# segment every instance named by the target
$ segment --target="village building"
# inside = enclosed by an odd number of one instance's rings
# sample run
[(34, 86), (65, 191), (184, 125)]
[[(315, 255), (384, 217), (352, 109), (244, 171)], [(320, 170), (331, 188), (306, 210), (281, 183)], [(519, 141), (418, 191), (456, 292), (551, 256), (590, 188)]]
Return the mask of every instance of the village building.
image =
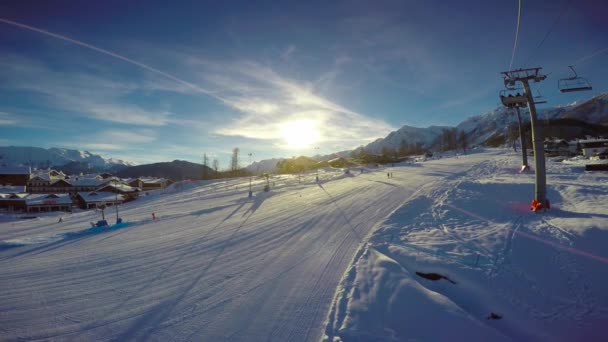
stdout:
[(102, 192), (108, 192), (121, 194), (123, 197), (125, 202), (133, 200), (139, 197), (139, 192), (140, 194), (141, 189), (137, 187), (133, 187), (122, 182), (112, 182), (98, 189), (97, 191)]
[(109, 192), (103, 192), (94, 191), (90, 192), (78, 192), (76, 196), (76, 200), (79, 206), (84, 209), (91, 209), (98, 208), (102, 206), (108, 207), (123, 203), (124, 199), (123, 195), (115, 193)]
[(14, 193), (8, 194), (0, 193), (0, 209), (4, 209), (10, 212), (17, 211), (26, 211), (26, 203), (25, 198), (29, 195), (26, 193)]
[(31, 168), (24, 166), (0, 166), (0, 186), (7, 185), (14, 185), (27, 186), (29, 180), (31, 175)]
[(163, 189), (167, 186), (169, 185), (169, 181), (167, 179), (161, 178), (140, 178), (140, 179), (142, 183), (142, 189), (143, 191), (156, 190)]
[(37, 212), (60, 211), (72, 211), (72, 200), (69, 194), (31, 194), (25, 197), (26, 212)]
[(599, 139), (587, 139), (578, 141), (579, 146), (584, 156), (589, 157), (603, 153), (608, 152), (608, 139), (603, 139), (597, 138)]
[(139, 178), (128, 178), (130, 179), (126, 179), (125, 181), (128, 185), (136, 188), (143, 189), (143, 183), (141, 179)]

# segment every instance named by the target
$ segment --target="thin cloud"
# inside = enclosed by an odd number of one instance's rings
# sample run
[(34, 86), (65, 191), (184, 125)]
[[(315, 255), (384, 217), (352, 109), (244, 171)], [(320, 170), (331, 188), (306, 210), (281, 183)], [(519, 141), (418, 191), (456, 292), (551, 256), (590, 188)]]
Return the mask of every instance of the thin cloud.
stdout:
[(143, 89), (135, 83), (108, 79), (103, 77), (77, 72), (56, 72), (45, 65), (36, 61), (20, 56), (13, 55), (6, 58), (1, 63), (5, 73), (5, 79), (11, 82), (3, 87), (34, 92), (43, 95), (42, 102), (47, 102), (52, 106), (74, 115), (99, 120), (131, 125), (154, 126), (163, 126), (169, 123), (172, 113), (165, 111), (151, 111), (132, 104), (127, 103), (121, 98)]
[(16, 118), (14, 118), (14, 116), (8, 113), (4, 112), (0, 112), (0, 126), (7, 126), (16, 125), (18, 122)]
[(222, 77), (207, 77), (207, 81), (211, 82), (219, 80), (222, 88), (228, 89), (222, 95), (225, 104), (239, 110), (242, 114), (228, 124), (216, 129), (216, 133), (229, 136), (238, 136), (255, 139), (272, 140), (276, 142), (282, 138), (281, 127), (285, 123), (301, 120), (313, 120), (321, 133), (321, 142), (332, 143), (348, 148), (376, 138), (391, 131), (392, 127), (380, 120), (370, 118), (316, 94), (314, 85), (307, 83), (302, 84), (281, 76), (272, 69), (253, 62), (245, 61), (221, 68), (226, 72)]

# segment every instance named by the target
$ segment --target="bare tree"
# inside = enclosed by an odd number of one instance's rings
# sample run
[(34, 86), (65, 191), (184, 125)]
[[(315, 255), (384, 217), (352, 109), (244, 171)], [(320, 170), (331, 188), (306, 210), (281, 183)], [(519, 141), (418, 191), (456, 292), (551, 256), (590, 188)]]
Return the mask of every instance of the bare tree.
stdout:
[(215, 178), (219, 177), (218, 176), (219, 163), (217, 159), (214, 159), (213, 162), (213, 167), (215, 174)]
[(208, 177), (208, 158), (205, 152), (203, 155), (203, 164), (202, 179), (207, 179)]
[(237, 147), (232, 150), (231, 164), (231, 170), (234, 176), (238, 172), (239, 166), (239, 153), (240, 151), (238, 147)]
[(460, 131), (459, 138), (459, 144), (465, 154), (468, 147), (468, 143), (467, 139), (466, 134), (464, 131)]

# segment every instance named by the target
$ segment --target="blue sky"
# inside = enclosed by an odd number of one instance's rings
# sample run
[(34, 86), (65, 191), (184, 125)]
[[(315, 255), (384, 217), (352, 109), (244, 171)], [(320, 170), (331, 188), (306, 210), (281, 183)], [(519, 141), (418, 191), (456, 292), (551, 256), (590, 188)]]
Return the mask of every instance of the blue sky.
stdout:
[[(514, 40), (518, 1), (430, 1), (175, 1), (94, 1), (9, 1), (0, 3), (0, 114), (0, 145), (74, 148), (141, 163), (182, 159), (200, 163), (204, 152), (226, 167), (232, 147), (240, 147), (245, 165), (251, 152), (254, 160), (339, 151), (365, 144), (403, 126), (455, 125), (470, 116), (494, 109), (499, 104), (498, 93), (502, 87), (501, 72), (509, 67)], [(572, 102), (608, 90), (608, 6), (599, 0), (523, 1), (520, 34), (513, 67), (542, 66), (549, 78), (538, 86), (550, 106)], [(595, 86), (592, 92), (563, 95), (557, 91), (557, 78), (568, 76), (571, 63)], [(552, 26), (541, 48), (536, 48)], [(42, 33), (37, 28), (62, 37)]]

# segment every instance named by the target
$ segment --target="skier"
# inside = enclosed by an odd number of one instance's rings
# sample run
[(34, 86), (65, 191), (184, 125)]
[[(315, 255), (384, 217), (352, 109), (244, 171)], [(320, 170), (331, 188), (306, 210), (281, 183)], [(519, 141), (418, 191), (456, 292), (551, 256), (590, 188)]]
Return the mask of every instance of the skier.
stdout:
[(154, 212), (153, 211), (152, 216), (153, 220), (156, 220), (156, 216)]
[(387, 178), (390, 178), (390, 173), (387, 173)]

